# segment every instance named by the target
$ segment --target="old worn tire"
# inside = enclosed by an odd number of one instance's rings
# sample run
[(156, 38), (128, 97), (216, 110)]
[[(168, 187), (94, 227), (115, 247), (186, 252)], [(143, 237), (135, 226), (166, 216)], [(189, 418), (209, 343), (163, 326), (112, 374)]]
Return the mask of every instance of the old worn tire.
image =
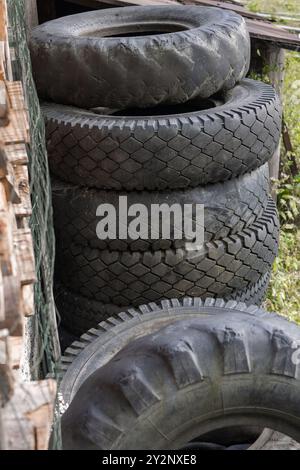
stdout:
[(277, 253), (279, 226), (275, 203), (270, 199), (268, 204), (262, 215), (249, 227), (238, 233), (213, 242), (204, 243), (200, 249), (191, 251), (181, 248), (172, 250), (142, 251), (128, 251), (124, 252), (94, 249), (74, 244), (64, 246), (57, 239), (57, 261), (56, 272), (63, 284), (74, 292), (105, 303), (123, 306), (132, 305), (136, 306), (146, 302), (159, 300), (165, 298), (182, 297), (186, 295), (197, 296), (225, 297), (235, 290), (241, 290), (258, 281), (261, 276), (269, 271)]
[(275, 91), (271, 86), (257, 81), (246, 79), (222, 97), (223, 104), (204, 110), (196, 103), (183, 107), (175, 107), (158, 116), (156, 111), (155, 116), (102, 116), (75, 108), (54, 104), (43, 104), (42, 108), (46, 124), (46, 135), (50, 169), (54, 175), (65, 181), (78, 185), (103, 189), (130, 190), (177, 189), (223, 181), (250, 171), (262, 165), (272, 157), (279, 141), (281, 129), (281, 113), (279, 101)]
[[(220, 9), (195, 6), (168, 6), (133, 7), (108, 9), (64, 17), (38, 26), (32, 32), (30, 47), (34, 77), (40, 96), (55, 102), (89, 108), (104, 106), (121, 108), (155, 106), (161, 103), (181, 103), (198, 96), (204, 98), (212, 95), (222, 88), (230, 89), (245, 76), (249, 68), (250, 52), (250, 41), (244, 19), (235, 13)], [(139, 35), (144, 31), (154, 30), (169, 34)], [(138, 31), (138, 36), (122, 37), (122, 33), (131, 31)], [(106, 37), (120, 32), (121, 37)]]
[[(59, 321), (68, 331), (77, 336), (81, 335), (89, 329), (94, 327), (99, 323), (106, 320), (111, 316), (121, 311), (125, 307), (120, 307), (110, 304), (104, 304), (99, 301), (87, 298), (71, 291), (65, 288), (62, 284), (58, 282), (55, 287), (55, 299)], [(248, 305), (261, 305), (265, 295), (269, 282), (271, 273), (267, 272), (255, 283), (244, 289), (234, 291), (225, 298), (226, 301), (230, 300), (234, 300), (238, 302), (243, 302)]]
[[(180, 206), (180, 211), (184, 215), (185, 204), (193, 205), (194, 209), (196, 204), (204, 205), (204, 238), (206, 242), (221, 239), (236, 233), (253, 224), (262, 213), (268, 203), (269, 183), (269, 174), (268, 165), (266, 164), (252, 172), (226, 182), (202, 187), (180, 190), (152, 192), (144, 191), (140, 192), (132, 191), (127, 193), (112, 191), (91, 189), (79, 187), (53, 179), (52, 184), (52, 196), (54, 212), (54, 221), (57, 237), (65, 246), (73, 243), (100, 249), (107, 249), (119, 251), (143, 251), (184, 247), (187, 242), (194, 242), (196, 238), (190, 239), (183, 233), (182, 239), (174, 239), (174, 218), (170, 217), (171, 233), (169, 239), (163, 239), (160, 226), (159, 239), (151, 239), (151, 232), (148, 239), (135, 240), (130, 237), (126, 240), (116, 239), (101, 240), (97, 237), (96, 230), (97, 225), (101, 218), (96, 216), (97, 207), (103, 204), (111, 204), (116, 211), (118, 228), (119, 224), (119, 196), (126, 196), (128, 207), (134, 204), (142, 204), (146, 207), (149, 215), (153, 204), (161, 205), (166, 204), (170, 207), (174, 205)], [(193, 210), (193, 219), (196, 223), (195, 210)], [(182, 218), (176, 221), (182, 223)]]
[(212, 431), (233, 426), (266, 426), (289, 435), (300, 442), (300, 385), (299, 354), (300, 330), (299, 326), (276, 314), (268, 313), (258, 308), (221, 300), (208, 300), (203, 304), (200, 299), (187, 299), (182, 302), (163, 301), (161, 307), (156, 305), (144, 306), (141, 310), (125, 312), (115, 319), (102, 325), (87, 334), (67, 352), (67, 356), (71, 362), (64, 377), (61, 392), (69, 407), (62, 417), (62, 437), (64, 449), (178, 449), (195, 438)]
[(251, 284), (246, 288), (232, 292), (230, 295), (224, 298), (226, 300), (233, 300), (244, 303), (247, 305), (255, 305), (260, 306), (264, 300), (266, 295), (266, 292), (268, 288), (271, 276), (271, 270), (270, 270), (259, 278), (257, 282), (253, 284)]
[(119, 307), (112, 304), (105, 304), (100, 302), (83, 296), (71, 291), (58, 282), (56, 282), (54, 291), (55, 297), (55, 301), (58, 317), (58, 322), (62, 324), (69, 332), (77, 336), (79, 336), (89, 329), (95, 326), (100, 322), (105, 320), (115, 314), (119, 313), (123, 307)]

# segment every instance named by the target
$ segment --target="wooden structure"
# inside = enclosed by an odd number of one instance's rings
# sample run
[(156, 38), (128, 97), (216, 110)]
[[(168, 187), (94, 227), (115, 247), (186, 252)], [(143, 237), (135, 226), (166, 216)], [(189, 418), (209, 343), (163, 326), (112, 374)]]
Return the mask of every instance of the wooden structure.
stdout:
[(0, 202), (0, 448), (24, 450), (35, 449), (47, 449), (52, 418), (56, 384), (53, 380), (23, 383), (20, 368), (26, 343), (24, 336), (24, 318), (34, 314), (34, 306), (33, 285), (35, 281), (35, 268), (32, 237), (29, 222), (31, 211), (30, 189), (29, 187), (27, 146), (29, 142), (29, 132), (27, 115), (21, 83), (12, 81), (11, 67), (7, 28), (7, 11), (6, 0), (0, 0)]
[(264, 16), (249, 11), (242, 6), (235, 3), (215, 0), (25, 0), (29, 3), (37, 5), (40, 22), (49, 20), (61, 15), (73, 12), (92, 9), (107, 8), (134, 5), (139, 6), (163, 4), (166, 5), (174, 4), (187, 5), (201, 5), (219, 7), (231, 10), (241, 15), (245, 18), (250, 35), (252, 39), (258, 39), (281, 48), (300, 51), (300, 39), (299, 35), (291, 33), (283, 27), (266, 20)]

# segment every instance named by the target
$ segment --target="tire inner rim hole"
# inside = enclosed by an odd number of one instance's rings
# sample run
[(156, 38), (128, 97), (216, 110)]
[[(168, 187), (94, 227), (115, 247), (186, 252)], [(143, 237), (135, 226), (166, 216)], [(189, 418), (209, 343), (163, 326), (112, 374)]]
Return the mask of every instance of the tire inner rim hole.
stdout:
[(159, 35), (173, 33), (183, 31), (190, 29), (190, 28), (186, 26), (181, 24), (171, 23), (133, 23), (127, 25), (113, 26), (109, 28), (105, 28), (98, 30), (91, 31), (81, 34), (81, 36), (86, 37), (118, 38), (134, 37)]
[(222, 428), (197, 437), (185, 444), (182, 449), (187, 450), (238, 450), (247, 450), (260, 436), (263, 431), (263, 428), (254, 426), (234, 426), (227, 428)]
[(221, 96), (213, 95), (215, 96), (208, 99), (197, 99), (191, 100), (185, 103), (171, 105), (165, 104), (154, 107), (148, 108), (132, 108), (117, 110), (112, 110), (108, 113), (106, 108), (95, 108), (90, 110), (97, 114), (103, 115), (108, 114), (114, 116), (127, 117), (138, 116), (142, 117), (159, 116), (170, 116), (175, 115), (188, 114), (201, 111), (202, 110), (207, 110), (222, 105), (224, 101)]

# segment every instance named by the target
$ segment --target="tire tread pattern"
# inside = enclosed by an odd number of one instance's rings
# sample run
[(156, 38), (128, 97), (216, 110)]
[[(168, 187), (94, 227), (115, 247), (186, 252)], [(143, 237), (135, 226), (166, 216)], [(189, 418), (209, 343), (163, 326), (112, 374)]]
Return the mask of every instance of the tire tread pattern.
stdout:
[(137, 306), (146, 302), (155, 301), (164, 298), (182, 297), (186, 295), (205, 297), (225, 297), (234, 291), (243, 289), (258, 281), (260, 277), (269, 271), (278, 251), (279, 224), (275, 203), (269, 198), (269, 203), (260, 218), (249, 227), (236, 234), (217, 241), (205, 243), (201, 250), (191, 252), (183, 249), (136, 252), (122, 252), (94, 249), (73, 244), (64, 248), (58, 242), (57, 271), (60, 280), (68, 288), (85, 296), (104, 303), (122, 306), (132, 305)]
[(118, 118), (111, 116), (101, 116), (55, 104), (46, 104), (42, 106), (46, 124), (46, 135), (50, 168), (53, 174), (67, 182), (101, 189), (130, 190), (152, 190), (179, 189), (223, 181), (248, 172), (262, 165), (272, 157), (279, 141), (281, 130), (281, 107), (276, 93), (272, 87), (263, 83), (245, 79), (230, 93), (238, 93), (238, 89), (246, 91), (246, 97), (231, 99), (230, 104), (202, 112), (153, 118)]

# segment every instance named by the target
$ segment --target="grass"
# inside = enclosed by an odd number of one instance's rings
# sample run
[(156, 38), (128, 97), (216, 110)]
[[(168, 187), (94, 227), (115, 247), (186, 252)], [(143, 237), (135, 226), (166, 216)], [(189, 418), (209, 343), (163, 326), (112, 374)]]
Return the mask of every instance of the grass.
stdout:
[(300, 7), (299, 0), (251, 0), (247, 2), (248, 10), (255, 12), (264, 12), (273, 14), (280, 13), (291, 14), (296, 13), (300, 13)]
[[(279, 255), (273, 266), (272, 276), (265, 303), (265, 307), (269, 310), (278, 312), (299, 323), (300, 325), (300, 226), (299, 217), (292, 224), (282, 225), (280, 241)], [(299, 169), (300, 167), (300, 58), (300, 53), (287, 52), (286, 57), (285, 72), (285, 76), (283, 88), (283, 101), (284, 115), (289, 130), (294, 152)], [(296, 25), (300, 27), (300, 0), (251, 0), (246, 4), (250, 10), (256, 12), (267, 12), (276, 15), (276, 13), (285, 13), (292, 17), (294, 13)], [(283, 172), (289, 175), (289, 168), (287, 156), (282, 153)], [(291, 181), (290, 197), (295, 197), (297, 188), (296, 182)], [(286, 210), (284, 205), (278, 204), (282, 221), (284, 215), (282, 212)]]
[(285, 77), (283, 89), (283, 94), (284, 114), (289, 130), (291, 139), (299, 166), (300, 166), (300, 90), (300, 54), (289, 52), (286, 57), (285, 72)]
[(275, 262), (273, 268), (272, 278), (269, 286), (267, 298), (265, 302), (265, 306), (268, 310), (275, 311), (284, 315), (300, 324), (300, 228), (294, 232), (290, 233), (283, 231), (281, 232), (279, 256)]

